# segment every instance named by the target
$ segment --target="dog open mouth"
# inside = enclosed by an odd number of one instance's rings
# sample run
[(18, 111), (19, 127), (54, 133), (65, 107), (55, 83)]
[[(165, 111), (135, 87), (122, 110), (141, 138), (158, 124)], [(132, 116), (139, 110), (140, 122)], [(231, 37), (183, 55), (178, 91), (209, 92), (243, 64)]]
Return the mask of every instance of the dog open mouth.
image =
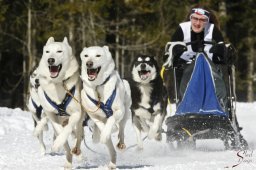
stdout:
[(51, 65), (53, 66), (49, 66), (49, 69), (51, 78), (56, 78), (59, 74), (60, 70), (61, 72), (62, 66), (61, 64), (57, 66)]
[(88, 79), (91, 81), (95, 80), (97, 78), (98, 74), (101, 69), (101, 67), (97, 67), (99, 68), (92, 68), (88, 69), (90, 68), (87, 69)]
[(138, 71), (139, 75), (142, 80), (146, 80), (150, 75), (151, 72), (148, 70), (140, 70), (142, 71)]

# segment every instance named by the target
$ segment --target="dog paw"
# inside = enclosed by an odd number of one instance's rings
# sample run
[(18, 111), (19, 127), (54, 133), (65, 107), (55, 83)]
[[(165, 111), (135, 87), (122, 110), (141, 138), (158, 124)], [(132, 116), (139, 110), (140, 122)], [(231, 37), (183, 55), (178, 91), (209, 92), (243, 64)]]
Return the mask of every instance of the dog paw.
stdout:
[(118, 142), (117, 147), (119, 150), (124, 150), (126, 147), (127, 146), (123, 143), (119, 143)]
[(108, 165), (108, 169), (111, 170), (116, 169), (116, 164), (115, 164), (112, 162), (111, 161)]
[(150, 129), (148, 133), (148, 138), (150, 139), (154, 139), (155, 138), (157, 134), (157, 130), (155, 129)]
[(33, 135), (36, 137), (38, 137), (41, 132), (37, 127), (36, 129), (34, 129)]
[(71, 152), (71, 154), (80, 155), (81, 154), (81, 150), (77, 147), (74, 147)]
[(156, 141), (161, 141), (162, 139), (162, 134), (160, 133), (158, 133), (155, 138)]
[(71, 170), (72, 168), (72, 163), (71, 163), (66, 160), (66, 162), (64, 166), (64, 170)]
[(43, 157), (46, 153), (46, 147), (44, 146), (40, 146), (40, 152)]

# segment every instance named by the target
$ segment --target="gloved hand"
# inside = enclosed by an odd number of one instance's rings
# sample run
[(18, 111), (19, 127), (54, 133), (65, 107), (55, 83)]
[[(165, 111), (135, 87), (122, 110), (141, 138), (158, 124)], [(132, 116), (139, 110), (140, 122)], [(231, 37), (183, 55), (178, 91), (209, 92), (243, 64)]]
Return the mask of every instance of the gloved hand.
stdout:
[(226, 62), (226, 57), (227, 49), (224, 43), (222, 43), (224, 42), (213, 45), (211, 49), (208, 51), (211, 53), (213, 53), (212, 61), (216, 64), (225, 64)]
[(174, 58), (179, 58), (182, 54), (183, 52), (187, 51), (187, 47), (183, 45), (179, 44), (178, 44), (174, 46), (172, 50), (172, 55), (173, 53)]
[(181, 67), (182, 65), (187, 63), (187, 61), (179, 57), (175, 57), (177, 58), (174, 58), (173, 62), (173, 66), (176, 67)]

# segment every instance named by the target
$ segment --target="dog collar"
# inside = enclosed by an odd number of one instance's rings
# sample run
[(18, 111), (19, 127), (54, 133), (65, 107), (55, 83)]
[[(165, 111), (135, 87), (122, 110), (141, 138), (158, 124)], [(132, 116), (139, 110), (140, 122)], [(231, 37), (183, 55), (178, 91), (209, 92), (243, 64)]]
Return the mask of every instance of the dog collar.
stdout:
[[(112, 105), (116, 95), (116, 86), (111, 95), (106, 102), (106, 104), (105, 104), (102, 102), (100, 102), (100, 107), (106, 115), (107, 119), (108, 118), (113, 115)], [(87, 94), (86, 94), (89, 99), (96, 105), (98, 105), (99, 101), (96, 100), (91, 97)]]
[(57, 104), (49, 98), (49, 96), (44, 92), (45, 97), (50, 104), (58, 111), (58, 114), (55, 115), (62, 116), (70, 116), (66, 111), (66, 109), (69, 103), (71, 102), (72, 98), (73, 95), (74, 97), (75, 90), (75, 86), (73, 86), (70, 91), (72, 95), (71, 97), (71, 94), (70, 96), (67, 92), (64, 99), (61, 104), (57, 105), (59, 104)]

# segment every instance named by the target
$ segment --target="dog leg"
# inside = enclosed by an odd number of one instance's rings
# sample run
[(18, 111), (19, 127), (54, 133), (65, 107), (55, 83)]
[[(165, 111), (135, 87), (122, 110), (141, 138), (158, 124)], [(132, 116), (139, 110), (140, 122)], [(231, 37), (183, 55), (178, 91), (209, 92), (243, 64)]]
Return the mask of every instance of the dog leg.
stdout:
[(39, 122), (38, 120), (37, 125), (35, 128), (33, 133), (35, 137), (36, 135), (36, 137), (39, 136), (41, 134), (44, 128), (47, 124), (48, 120), (47, 121), (47, 117), (42, 118)]
[(141, 126), (139, 121), (136, 115), (135, 117), (134, 115), (133, 120), (133, 126), (135, 130), (137, 138), (137, 144), (138, 150), (143, 150), (143, 142), (141, 138)]
[(118, 135), (119, 141), (117, 145), (117, 147), (119, 150), (123, 150), (127, 147), (126, 146), (124, 142), (124, 131), (127, 120), (125, 117), (124, 117), (120, 123), (119, 124), (119, 128), (120, 126), (119, 130), (119, 134)]
[(108, 168), (112, 170), (112, 169), (116, 169), (116, 152), (112, 142), (112, 140), (113, 139), (109, 138), (106, 143), (107, 147), (109, 151), (110, 157), (111, 159), (109, 165), (108, 163)]
[(32, 117), (33, 119), (36, 123), (37, 124), (40, 120), (37, 116), (35, 112), (30, 112), (32, 113)]
[(72, 154), (80, 155), (81, 151), (81, 143), (84, 137), (84, 135), (83, 122), (81, 118), (76, 128), (76, 137), (77, 139), (75, 147), (72, 149)]
[(66, 125), (57, 137), (55, 141), (54, 142), (52, 149), (54, 151), (58, 151), (60, 147), (64, 145), (65, 141), (67, 141), (68, 136), (72, 133), (72, 131), (74, 128), (76, 124), (77, 124), (81, 117), (81, 113), (73, 113), (69, 118), (68, 124)]
[(41, 155), (45, 155), (46, 151), (46, 149), (43, 139), (43, 130), (39, 135), (38, 137), (37, 135), (38, 141), (39, 139), (40, 149)]
[(150, 139), (157, 138), (159, 136), (158, 132), (159, 134), (159, 130), (162, 124), (163, 119), (163, 115), (162, 117), (161, 113), (157, 113), (157, 115), (155, 116), (153, 124), (150, 126), (150, 129), (148, 133), (148, 138)]
[(100, 142), (104, 144), (105, 143), (109, 140), (107, 139), (110, 139), (111, 134), (113, 126), (115, 123), (115, 118), (116, 117), (112, 116), (108, 118), (106, 122), (105, 126), (101, 132)]
[(65, 142), (64, 146), (66, 153), (66, 161), (64, 166), (64, 170), (71, 170), (72, 168), (72, 157), (71, 150), (68, 144), (68, 142)]
[(93, 143), (99, 143), (100, 139), (100, 131), (97, 125), (95, 123), (93, 129), (93, 133), (92, 140), (93, 138)]

